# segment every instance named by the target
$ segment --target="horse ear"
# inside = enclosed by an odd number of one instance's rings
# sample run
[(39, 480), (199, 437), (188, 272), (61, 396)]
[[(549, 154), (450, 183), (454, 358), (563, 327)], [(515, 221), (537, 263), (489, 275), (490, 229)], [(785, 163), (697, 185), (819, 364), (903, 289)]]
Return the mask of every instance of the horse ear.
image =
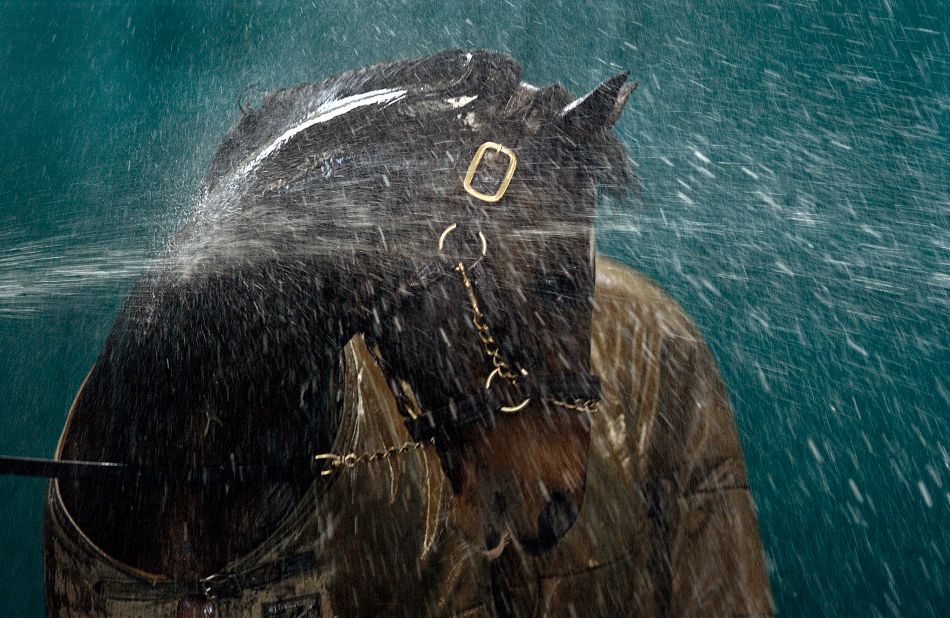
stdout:
[(619, 117), (629, 96), (637, 88), (637, 83), (625, 83), (630, 73), (626, 71), (606, 80), (588, 94), (566, 105), (561, 111), (560, 115), (563, 126), (569, 133), (578, 137), (588, 136), (599, 130), (606, 130), (613, 126)]

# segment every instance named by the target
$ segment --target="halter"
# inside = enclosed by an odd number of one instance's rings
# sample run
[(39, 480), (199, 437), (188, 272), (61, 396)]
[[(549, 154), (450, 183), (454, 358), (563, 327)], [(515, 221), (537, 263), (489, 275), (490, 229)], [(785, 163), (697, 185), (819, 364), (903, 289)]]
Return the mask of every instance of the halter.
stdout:
[[(476, 286), (463, 259), (458, 259), (451, 268), (460, 277), (472, 313), (471, 320), (484, 353), (493, 367), (484, 382), (484, 388), (462, 399), (450, 399), (443, 408), (422, 413), (414, 409), (402, 384), (394, 380), (385, 361), (374, 352), (374, 356), (393, 388), (400, 411), (406, 417), (405, 424), (412, 439), (417, 442), (433, 441), (446, 447), (456, 441), (465, 427), (491, 419), (497, 414), (518, 414), (533, 401), (544, 402), (569, 411), (591, 413), (595, 411), (600, 397), (600, 377), (584, 372), (532, 374), (523, 368), (515, 369), (502, 353), (501, 346), (492, 334), (488, 320), (479, 303)], [(475, 198), (490, 203), (496, 203), (502, 199), (514, 175), (517, 165), (517, 156), (512, 150), (496, 142), (485, 142), (476, 150), (463, 181), (464, 190)], [(509, 164), (497, 191), (490, 195), (477, 191), (471, 184), (485, 153), (490, 148), (507, 155)], [(443, 255), (446, 239), (460, 227), (456, 222), (445, 228), (438, 240), (438, 259), (447, 264)], [(432, 280), (431, 274), (438, 267), (428, 264), (420, 270), (417, 284), (426, 287)], [(488, 242), (484, 234), (478, 231), (482, 254), (473, 262), (473, 268), (488, 256)]]

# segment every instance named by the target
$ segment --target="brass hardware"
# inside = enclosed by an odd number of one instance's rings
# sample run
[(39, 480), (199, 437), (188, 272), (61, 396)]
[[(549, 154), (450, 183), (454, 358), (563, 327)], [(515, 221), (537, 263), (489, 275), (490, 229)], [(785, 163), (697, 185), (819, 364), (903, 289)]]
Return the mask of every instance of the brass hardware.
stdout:
[(446, 228), (441, 234), (439, 238), (438, 245), (438, 249), (440, 253), (443, 249), (445, 240), (450, 233), (456, 229), (458, 225), (457, 223), (453, 223)]
[(406, 442), (399, 446), (393, 446), (370, 453), (360, 453), (352, 452), (342, 455), (332, 453), (318, 454), (312, 458), (316, 461), (330, 461), (330, 467), (320, 472), (320, 476), (329, 476), (337, 473), (345, 469), (352, 469), (361, 464), (384, 460), (411, 451), (423, 448), (428, 444), (434, 443), (434, 439), (426, 442)]
[(597, 410), (599, 401), (590, 399), (588, 400), (574, 400), (573, 402), (569, 402), (560, 400), (546, 400), (555, 405), (567, 409), (579, 412), (595, 413)]
[(500, 407), (500, 411), (506, 413), (516, 413), (520, 411), (526, 407), (530, 403), (531, 399), (527, 397), (524, 401), (516, 406), (504, 406)]
[[(483, 346), (486, 356), (488, 356), (499, 375), (513, 384), (517, 383), (518, 375), (512, 371), (510, 366), (501, 353), (500, 347), (492, 336), (486, 319), (479, 306), (475, 295), (474, 288), (463, 263), (459, 262), (455, 269), (460, 273), (473, 313), (472, 322), (476, 329), (478, 337)], [(522, 375), (527, 375), (527, 371), (521, 370)]]
[[(463, 186), (467, 193), (480, 200), (491, 203), (498, 202), (505, 194), (516, 170), (517, 164), (517, 157), (512, 150), (498, 143), (492, 142), (485, 142), (478, 149), (472, 159), (463, 182)], [(509, 159), (509, 165), (499, 187), (495, 193), (491, 195), (484, 194), (475, 189), (471, 185), (479, 165), (485, 153), (490, 148), (507, 155)]]
[(332, 453), (327, 453), (325, 454), (318, 454), (314, 456), (314, 461), (329, 461), (331, 467), (320, 472), (320, 476), (328, 476), (337, 472), (342, 467), (342, 457)]
[[(457, 223), (453, 223), (446, 228), (440, 235), (438, 242), (438, 249), (440, 253), (443, 250), (445, 241), (449, 234), (457, 229), (458, 225)], [(481, 242), (481, 254), (483, 257), (487, 256), (487, 239), (483, 232), (479, 231), (478, 235)]]
[[(467, 191), (476, 197), (485, 201), (498, 201), (504, 193), (513, 175), (516, 162), (515, 154), (500, 144), (487, 142), (479, 148), (470, 166), (464, 183)], [(462, 280), (472, 311), (472, 322), (484, 351), (494, 367), (483, 384), (486, 390), (490, 389), (495, 377), (500, 376), (513, 385), (517, 385), (519, 377), (527, 377), (530, 373), (523, 368), (519, 368), (517, 374), (503, 356), (499, 345), (492, 335), (486, 317), (481, 311), (472, 281), (469, 277), (464, 263), (460, 261), (455, 268)], [(471, 188), (470, 183), (485, 150), (492, 146), (509, 156), (511, 160), (508, 171), (500, 189), (494, 196), (486, 196)], [(333, 455), (316, 456), (317, 459), (331, 459), (331, 469), (321, 472), (325, 476), (343, 467), (351, 468), (361, 461), (374, 459), (375, 455), (350, 458), (351, 454), (345, 457)], [(567, 401), (544, 399), (551, 404), (578, 412), (595, 413), (598, 401), (594, 400), (579, 400)], [(498, 411), (508, 414), (514, 414), (521, 411), (529, 405), (531, 398), (527, 398), (520, 403), (512, 406), (501, 406)], [(448, 235), (459, 227), (456, 222), (446, 228), (439, 237), (438, 248), (441, 253)], [(478, 231), (482, 247), (482, 256), (487, 256), (487, 240), (483, 232)], [(407, 449), (411, 443), (406, 443), (399, 452)]]

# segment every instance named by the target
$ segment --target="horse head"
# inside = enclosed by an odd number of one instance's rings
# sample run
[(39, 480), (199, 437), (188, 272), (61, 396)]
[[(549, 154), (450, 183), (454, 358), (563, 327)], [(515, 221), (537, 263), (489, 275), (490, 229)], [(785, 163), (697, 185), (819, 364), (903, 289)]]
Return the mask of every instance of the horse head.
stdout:
[[(532, 553), (547, 550), (571, 527), (583, 497), (591, 413), (598, 396), (598, 377), (589, 375), (593, 284), (593, 230), (596, 187), (624, 185), (627, 173), (623, 148), (610, 132), (631, 90), (624, 73), (606, 81), (586, 96), (575, 100), (560, 84), (540, 89), (520, 82), (520, 67), (507, 56), (485, 52), (452, 51), (425, 58), (360, 69), (323, 82), (274, 93), (230, 131), (212, 165), (203, 202), (218, 214), (197, 217), (212, 224), (217, 241), (206, 246), (276, 259), (318, 279), (324, 311), (329, 303), (341, 309), (323, 314), (343, 343), (355, 332), (363, 332), (400, 396), (412, 436), (433, 441), (455, 493), (450, 518), (473, 544), (496, 550), (506, 532)], [(192, 268), (203, 256), (182, 250)], [(294, 284), (311, 289), (310, 280)]]
[[(547, 550), (572, 526), (584, 493), (591, 415), (598, 398), (598, 377), (589, 375), (593, 285), (595, 187), (599, 185), (622, 186), (625, 180), (624, 150), (609, 132), (632, 88), (624, 85), (626, 73), (607, 80), (586, 97), (574, 100), (559, 84), (541, 89), (519, 82), (518, 66), (507, 57), (475, 52), (446, 54), (423, 62), (416, 95), (392, 106), (401, 149), (398, 157), (387, 158), (384, 196), (393, 196), (386, 210), (400, 218), (378, 233), (390, 243), (391, 263), (400, 264), (399, 289), (376, 305), (365, 331), (398, 395), (413, 438), (433, 441), (455, 493), (449, 518), (471, 543), (494, 555), (509, 537), (533, 554)], [(449, 88), (432, 88), (431, 72), (448, 75)]]

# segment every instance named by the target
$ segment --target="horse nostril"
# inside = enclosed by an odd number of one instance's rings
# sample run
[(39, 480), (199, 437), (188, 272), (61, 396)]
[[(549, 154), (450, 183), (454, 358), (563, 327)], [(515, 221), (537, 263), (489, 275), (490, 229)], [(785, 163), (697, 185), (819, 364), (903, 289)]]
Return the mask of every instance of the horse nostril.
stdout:
[(561, 492), (554, 492), (539, 516), (539, 531), (538, 540), (543, 549), (550, 549), (570, 528), (576, 519), (578, 512), (578, 508), (570, 498)]
[(491, 550), (497, 547), (501, 542), (502, 538), (501, 534), (493, 525), (489, 525), (486, 532), (485, 544), (486, 550)]

